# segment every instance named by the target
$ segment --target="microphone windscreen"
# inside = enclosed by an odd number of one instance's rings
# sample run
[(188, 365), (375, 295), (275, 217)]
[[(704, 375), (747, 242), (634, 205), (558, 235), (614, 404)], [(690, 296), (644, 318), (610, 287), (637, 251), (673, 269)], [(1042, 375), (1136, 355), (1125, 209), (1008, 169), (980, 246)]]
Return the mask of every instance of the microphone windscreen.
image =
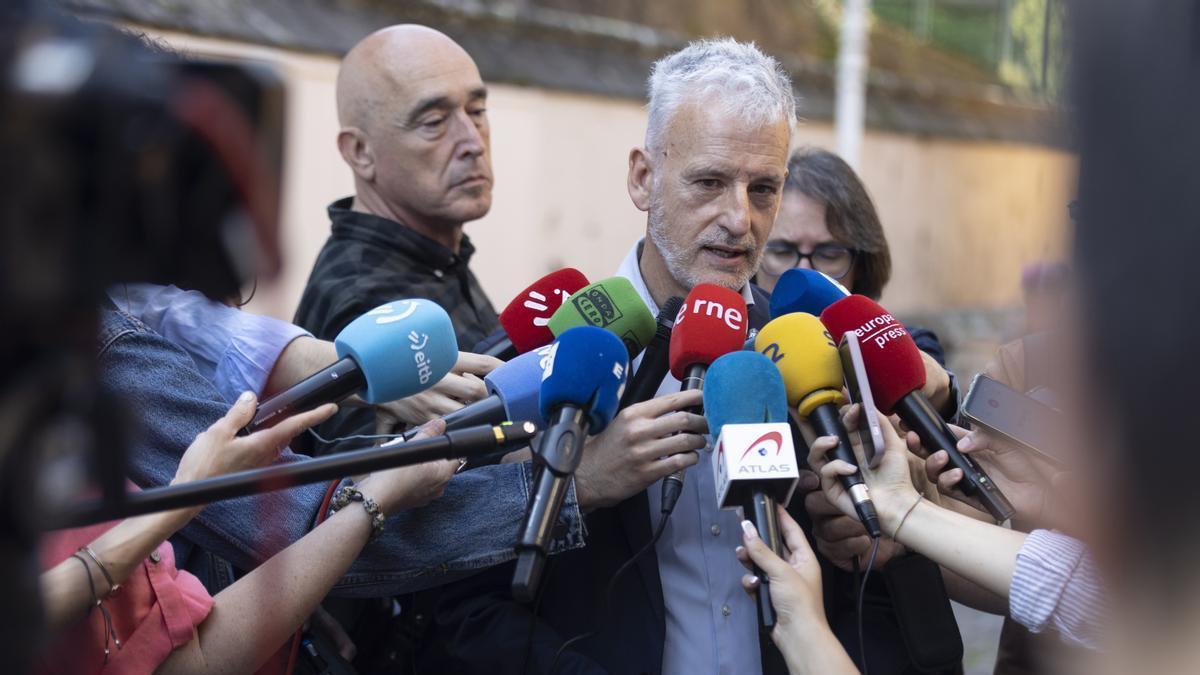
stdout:
[(744, 351), (734, 351), (717, 358), (707, 369), (703, 394), (704, 413), (713, 439), (718, 438), (724, 425), (729, 424), (780, 423), (789, 421), (785, 386), (779, 371), (768, 358), (756, 352)]
[(393, 301), (379, 306), (354, 320), (339, 333), (334, 342), (339, 358), (352, 357), (365, 376), (366, 388), (360, 394), (369, 404), (383, 403), (412, 395), (433, 386), (451, 370), (458, 358), (457, 340), (451, 320), (445, 310), (435, 303), (424, 299), (408, 299)]
[(579, 271), (573, 268), (563, 268), (544, 276), (516, 296), (499, 315), (499, 322), (518, 353), (523, 353), (550, 344), (555, 338), (548, 325), (549, 320), (567, 298), (588, 284), (587, 278)]
[(540, 387), (540, 406), (542, 417), (550, 421), (554, 410), (563, 405), (571, 405), (587, 408), (590, 416), (589, 434), (601, 433), (616, 413), (619, 399), (627, 379), (629, 359), (628, 352), (623, 342), (611, 332), (592, 326), (581, 326), (568, 329), (558, 336), (550, 349), (549, 358)]
[(830, 305), (849, 295), (848, 290), (829, 276), (814, 270), (798, 268), (793, 268), (781, 275), (772, 291), (770, 301), (770, 316), (774, 318), (801, 311), (818, 317)]
[(898, 401), (912, 391), (922, 389), (925, 384), (925, 367), (918, 348), (906, 329), (886, 310), (868, 298), (858, 295), (852, 295), (833, 304), (822, 313), (821, 319), (837, 342), (847, 332), (854, 332), (858, 338), (869, 383), (876, 405), (883, 414), (890, 415)]
[(514, 421), (532, 421), (541, 426), (544, 422), (540, 409), (539, 399), (543, 373), (549, 362), (549, 354), (551, 347), (548, 345), (520, 355), (487, 374), (483, 379), (489, 394), (497, 395), (503, 404), (508, 419)]
[(788, 404), (797, 408), (800, 416), (806, 418), (817, 406), (828, 403), (841, 406), (845, 401), (842, 390), (844, 380), (839, 351), (826, 328), (817, 317), (806, 313), (797, 312), (778, 317), (769, 322), (756, 336), (755, 349), (773, 362), (780, 372), (786, 387)]
[(626, 345), (630, 358), (640, 353), (654, 336), (656, 329), (656, 320), (629, 280), (623, 277), (611, 277), (584, 287), (572, 295), (551, 317), (548, 325), (554, 335), (559, 336), (572, 327), (593, 326), (607, 330), (618, 336)]
[(708, 365), (724, 354), (741, 349), (745, 341), (747, 320), (747, 306), (741, 294), (724, 287), (711, 284), (698, 284), (689, 292), (675, 320), (670, 339), (669, 364), (672, 375), (681, 381), (687, 368), (696, 364)]

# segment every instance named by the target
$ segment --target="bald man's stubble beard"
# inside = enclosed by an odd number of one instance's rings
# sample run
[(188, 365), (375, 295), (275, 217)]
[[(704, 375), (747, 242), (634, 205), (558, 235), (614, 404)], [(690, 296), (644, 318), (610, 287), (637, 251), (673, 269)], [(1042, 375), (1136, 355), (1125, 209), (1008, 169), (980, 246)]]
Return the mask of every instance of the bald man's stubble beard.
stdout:
[[(671, 275), (681, 287), (689, 290), (700, 283), (715, 283), (739, 292), (749, 281), (758, 267), (763, 251), (752, 236), (748, 236), (749, 242), (732, 238), (720, 227), (706, 229), (690, 244), (675, 242), (670, 236), (664, 207), (657, 193), (652, 197), (648, 215), (648, 232), (651, 241), (659, 253)], [(703, 247), (716, 244), (731, 247), (751, 246), (751, 252), (745, 267), (732, 277), (722, 274), (719, 279), (706, 279), (702, 271), (696, 269), (695, 254)]]

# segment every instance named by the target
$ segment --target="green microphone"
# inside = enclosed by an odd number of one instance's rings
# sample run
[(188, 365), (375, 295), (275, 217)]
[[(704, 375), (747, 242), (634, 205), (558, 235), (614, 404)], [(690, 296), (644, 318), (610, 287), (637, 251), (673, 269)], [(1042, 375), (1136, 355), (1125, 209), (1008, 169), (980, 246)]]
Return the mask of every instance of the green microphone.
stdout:
[(556, 338), (569, 329), (578, 326), (594, 326), (607, 330), (622, 339), (629, 353), (631, 359), (640, 354), (656, 333), (656, 320), (629, 280), (623, 277), (612, 277), (588, 285), (572, 294), (549, 319), (548, 327)]

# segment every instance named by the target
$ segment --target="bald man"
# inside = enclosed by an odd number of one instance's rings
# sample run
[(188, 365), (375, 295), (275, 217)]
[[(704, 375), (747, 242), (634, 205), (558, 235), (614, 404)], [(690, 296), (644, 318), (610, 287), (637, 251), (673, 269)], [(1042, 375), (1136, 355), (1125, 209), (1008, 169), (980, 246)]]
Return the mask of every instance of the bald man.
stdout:
[[(457, 43), (438, 31), (423, 26), (402, 25), (385, 28), (365, 37), (346, 54), (337, 78), (338, 150), (354, 176), (355, 194), (330, 204), (331, 233), (314, 265), (293, 322), (322, 339), (332, 339), (354, 318), (385, 302), (400, 298), (425, 298), (440, 304), (451, 315), (460, 349), (468, 350), (499, 327), (497, 314), (467, 265), (475, 250), (463, 230), (464, 223), (483, 217), (490, 209), (492, 184), (485, 86), (474, 61)], [(346, 411), (318, 428), (322, 436), (345, 436), (374, 430), (373, 411)], [(481, 377), (500, 363), (494, 359), (464, 355), (459, 369)], [(470, 403), (478, 392), (467, 391), (456, 403)], [(317, 446), (312, 452), (320, 454), (331, 449)]]

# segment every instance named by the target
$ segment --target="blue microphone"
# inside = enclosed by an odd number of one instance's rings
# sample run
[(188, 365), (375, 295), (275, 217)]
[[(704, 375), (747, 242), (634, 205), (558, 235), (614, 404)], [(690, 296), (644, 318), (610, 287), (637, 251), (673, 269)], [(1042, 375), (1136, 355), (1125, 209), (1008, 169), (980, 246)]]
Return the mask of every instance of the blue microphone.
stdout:
[(603, 432), (617, 412), (619, 401), (626, 382), (629, 363), (628, 349), (620, 338), (607, 330), (591, 326), (581, 326), (566, 329), (551, 346), (540, 389), (539, 402), (540, 410), (548, 425), (536, 449), (535, 487), (529, 502), (517, 543), (517, 562), (512, 584), (513, 596), (522, 603), (534, 600), (543, 573), (553, 530), (571, 477), (579, 465), (586, 435)]
[(770, 314), (772, 319), (789, 313), (802, 312), (818, 317), (830, 305), (849, 295), (849, 291), (834, 279), (818, 271), (799, 268), (793, 268), (781, 275), (772, 291), (770, 301)]
[(375, 404), (407, 397), (431, 387), (448, 373), (458, 359), (457, 341), (451, 321), (445, 310), (433, 302), (422, 299), (395, 300), (375, 308), (354, 320), (334, 340), (338, 361), (259, 404), (254, 418), (242, 431), (248, 433), (270, 426), (287, 417), (332, 402), (337, 402), (355, 393), (369, 403)]
[[(545, 422), (539, 406), (540, 388), (544, 371), (548, 364), (551, 345), (519, 355), (484, 376), (484, 383), (489, 395), (442, 417), (448, 430), (458, 429), (481, 425), (495, 425), (507, 421), (530, 421), (540, 428)], [(420, 432), (418, 427), (404, 433), (405, 440), (410, 440)], [(479, 463), (488, 463), (484, 457)]]
[[(777, 502), (787, 503), (798, 479), (798, 469), (789, 418), (785, 384), (779, 370), (769, 358), (756, 352), (735, 351), (718, 358), (708, 369), (703, 393), (704, 413), (715, 444), (713, 459), (718, 505), (723, 509), (742, 507), (746, 518), (754, 523), (764, 542), (777, 554), (782, 554), (782, 542), (776, 510)], [(775, 624), (775, 612), (770, 600), (768, 577), (755, 569), (761, 581), (757, 596), (760, 629), (768, 633)]]

